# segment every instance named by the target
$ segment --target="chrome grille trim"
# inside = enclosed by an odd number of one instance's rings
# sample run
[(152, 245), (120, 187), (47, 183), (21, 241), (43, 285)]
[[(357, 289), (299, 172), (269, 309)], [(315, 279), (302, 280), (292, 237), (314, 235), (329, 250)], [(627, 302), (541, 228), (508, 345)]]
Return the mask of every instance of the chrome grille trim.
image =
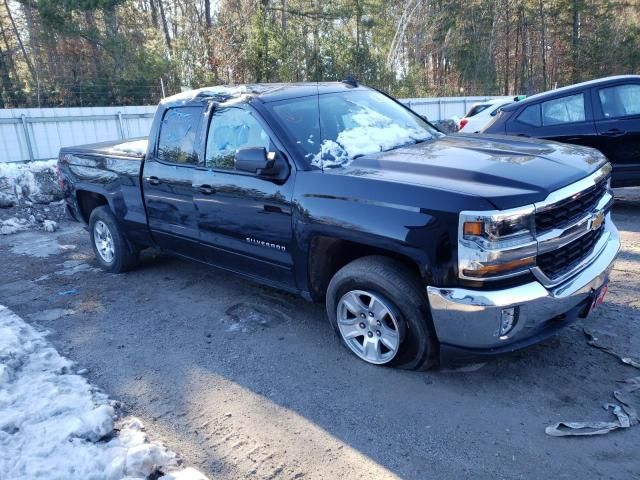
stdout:
[(610, 175), (612, 168), (610, 163), (606, 163), (605, 165), (589, 176), (574, 183), (552, 192), (543, 201), (535, 203), (536, 212), (540, 212), (549, 208), (553, 208), (554, 204), (558, 203), (582, 192), (596, 185), (605, 178)]
[[(538, 243), (538, 255), (542, 255), (565, 246), (579, 239), (586, 234), (591, 231), (591, 221), (598, 212), (602, 212), (606, 215), (602, 234), (591, 252), (569, 270), (558, 276), (551, 278), (538, 266), (531, 268), (532, 273), (545, 287), (552, 287), (560, 284), (575, 275), (593, 261), (599, 254), (609, 238), (609, 228), (612, 224), (609, 212), (614, 200), (611, 191), (607, 186), (602, 195), (591, 208), (586, 209), (581, 217), (567, 225), (542, 232), (536, 232), (535, 237)], [(588, 177), (549, 194), (545, 200), (534, 204), (536, 215), (554, 208), (571, 198), (578, 198), (582, 192), (593, 188), (610, 176), (612, 166), (608, 163)]]

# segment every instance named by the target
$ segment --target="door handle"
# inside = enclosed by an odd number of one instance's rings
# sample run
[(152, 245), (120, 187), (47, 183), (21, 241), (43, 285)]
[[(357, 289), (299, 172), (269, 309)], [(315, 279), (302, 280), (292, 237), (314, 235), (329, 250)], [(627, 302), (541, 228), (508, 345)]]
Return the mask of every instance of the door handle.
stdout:
[(601, 133), (601, 135), (605, 136), (614, 137), (622, 136), (626, 134), (628, 132), (616, 128), (612, 128), (614, 129), (611, 129)]
[(155, 176), (150, 176), (145, 178), (146, 182), (152, 185), (158, 185), (161, 183), (159, 178)]
[(204, 185), (198, 185), (194, 187), (197, 188), (199, 192), (206, 195), (210, 195), (214, 193), (215, 193), (215, 191), (211, 186), (207, 184), (202, 184)]
[(518, 138), (519, 137), (529, 138), (530, 136), (530, 135), (522, 133), (517, 134)]

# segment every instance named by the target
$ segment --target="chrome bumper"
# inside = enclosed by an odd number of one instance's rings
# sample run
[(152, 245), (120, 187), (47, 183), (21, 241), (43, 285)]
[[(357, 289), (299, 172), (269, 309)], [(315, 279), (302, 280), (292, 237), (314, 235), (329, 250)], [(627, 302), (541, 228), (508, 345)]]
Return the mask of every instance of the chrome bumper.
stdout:
[[(488, 291), (459, 288), (441, 288), (429, 286), (427, 290), (433, 321), (439, 341), (443, 344), (469, 349), (508, 350), (509, 345), (522, 345), (530, 338), (535, 339), (550, 321), (575, 309), (589, 300), (595, 290), (599, 289), (607, 280), (620, 247), (619, 233), (612, 221), (608, 217), (603, 235), (594, 250), (594, 258), (571, 278), (559, 285), (547, 289), (538, 281), (507, 289)], [(501, 336), (499, 331), (502, 309), (519, 306), (519, 316), (516, 324), (507, 335)]]

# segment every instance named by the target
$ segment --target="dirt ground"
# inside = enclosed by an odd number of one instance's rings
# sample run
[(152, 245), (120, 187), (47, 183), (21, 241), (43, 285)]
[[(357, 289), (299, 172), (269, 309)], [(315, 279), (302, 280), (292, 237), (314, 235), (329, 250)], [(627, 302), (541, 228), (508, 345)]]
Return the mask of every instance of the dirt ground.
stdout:
[[(371, 366), (356, 359), (337, 341), (325, 318), (321, 307), (219, 271), (150, 251), (139, 269), (124, 275), (107, 274), (97, 270), (86, 232), (76, 224), (64, 221), (57, 232), (32, 231), (0, 237), (0, 301), (31, 323), (50, 332), (50, 340), (63, 353), (88, 370), (89, 380), (123, 403), (123, 412), (140, 417), (150, 432), (180, 454), (185, 462), (217, 479), (456, 478), (640, 478), (640, 425), (599, 437), (555, 438), (545, 435), (545, 427), (558, 421), (611, 420), (610, 414), (603, 409), (622, 379), (639, 375), (639, 371), (587, 344), (582, 328), (585, 324), (596, 332), (601, 342), (624, 354), (640, 358), (640, 196), (636, 190), (626, 190), (613, 210), (623, 244), (605, 303), (594, 314), (536, 347), (493, 361), (473, 372), (436, 370), (418, 374)], [(640, 391), (633, 398), (640, 409)]]

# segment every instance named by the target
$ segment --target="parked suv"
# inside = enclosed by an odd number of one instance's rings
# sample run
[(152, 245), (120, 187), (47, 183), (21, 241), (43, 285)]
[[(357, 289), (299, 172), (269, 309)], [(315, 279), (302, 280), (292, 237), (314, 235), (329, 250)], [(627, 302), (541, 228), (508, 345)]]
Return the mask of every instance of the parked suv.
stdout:
[(532, 96), (523, 101), (503, 107), (496, 116), (494, 121), (483, 129), (482, 133), (515, 135), (522, 137), (533, 137), (593, 147), (601, 151), (613, 165), (612, 183), (613, 187), (640, 186), (640, 76), (628, 75), (603, 78), (562, 88)]

